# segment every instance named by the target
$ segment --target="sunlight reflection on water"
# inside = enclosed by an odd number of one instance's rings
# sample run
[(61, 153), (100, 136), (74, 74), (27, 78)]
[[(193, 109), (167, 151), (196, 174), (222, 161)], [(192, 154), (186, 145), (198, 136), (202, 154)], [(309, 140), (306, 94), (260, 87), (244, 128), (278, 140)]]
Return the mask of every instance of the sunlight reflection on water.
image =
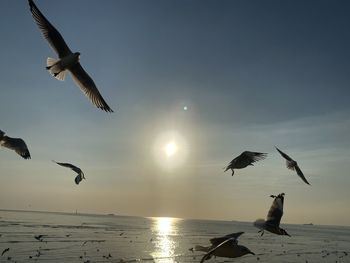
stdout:
[(155, 241), (155, 251), (151, 254), (154, 259), (154, 262), (159, 263), (175, 263), (174, 257), (175, 255), (176, 242), (174, 241), (173, 236), (177, 235), (177, 231), (176, 222), (178, 219), (174, 218), (162, 217), (152, 218), (153, 220), (152, 231), (156, 234), (157, 238)]

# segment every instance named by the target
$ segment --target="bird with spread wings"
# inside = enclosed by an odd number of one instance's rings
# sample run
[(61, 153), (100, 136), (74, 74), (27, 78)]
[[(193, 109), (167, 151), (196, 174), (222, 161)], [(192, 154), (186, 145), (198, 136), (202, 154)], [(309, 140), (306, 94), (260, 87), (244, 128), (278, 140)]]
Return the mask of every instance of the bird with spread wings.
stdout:
[(284, 229), (280, 228), (280, 222), (283, 215), (284, 197), (285, 193), (282, 193), (278, 195), (277, 196), (273, 195), (270, 196), (275, 199), (274, 200), (268, 212), (266, 220), (262, 219), (258, 219), (254, 222), (254, 226), (260, 229), (261, 235), (261, 237), (264, 233), (264, 229), (265, 230), (278, 235), (286, 235), (290, 236)]
[(107, 104), (97, 88), (97, 87), (92, 79), (83, 68), (79, 62), (80, 52), (73, 53), (68, 46), (62, 36), (58, 31), (41, 12), (36, 5), (33, 0), (28, 0), (31, 12), (34, 19), (44, 37), (49, 43), (52, 48), (58, 55), (59, 59), (47, 58), (47, 65), (46, 69), (57, 79), (64, 80), (66, 71), (67, 69), (72, 75), (73, 79), (82, 91), (90, 100), (95, 106), (107, 112), (114, 112)]

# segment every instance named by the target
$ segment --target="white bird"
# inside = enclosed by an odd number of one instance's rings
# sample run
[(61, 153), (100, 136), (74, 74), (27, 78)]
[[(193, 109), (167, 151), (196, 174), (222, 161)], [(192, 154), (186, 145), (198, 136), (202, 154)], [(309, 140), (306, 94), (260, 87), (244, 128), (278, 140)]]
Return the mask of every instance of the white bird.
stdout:
[(232, 160), (225, 169), (224, 173), (225, 172), (230, 169), (231, 169), (232, 173), (232, 177), (234, 174), (234, 169), (241, 169), (246, 167), (249, 165), (253, 165), (253, 163), (264, 159), (266, 158), (267, 154), (265, 153), (255, 152), (245, 151), (242, 153), (237, 157)]
[(59, 59), (47, 58), (47, 65), (46, 69), (58, 80), (64, 80), (65, 76), (67, 70), (71, 72), (73, 79), (80, 88), (82, 92), (86, 95), (95, 106), (107, 112), (114, 112), (107, 104), (101, 95), (92, 79), (82, 67), (79, 62), (80, 54), (79, 52), (72, 53), (68, 46), (61, 35), (56, 29), (45, 17), (37, 7), (33, 1), (34, 0), (28, 0), (30, 8), (30, 10), (35, 21), (45, 38), (53, 49), (58, 55)]
[(244, 255), (249, 254), (255, 255), (254, 253), (244, 246), (238, 245), (238, 237), (244, 233), (245, 232), (237, 232), (239, 233), (235, 233), (227, 235), (222, 237), (210, 239), (210, 241), (212, 245), (208, 247), (196, 246), (195, 249), (197, 251), (202, 251), (207, 253), (203, 256), (203, 257), (200, 262), (202, 263), (206, 260), (210, 259), (212, 255), (220, 257), (234, 258), (244, 256)]
[(4, 132), (0, 130), (0, 145), (9, 149), (14, 150), (14, 151), (25, 159), (29, 159), (31, 158), (30, 153), (25, 142), (22, 139), (18, 138), (12, 138), (7, 136), (6, 137)]
[(78, 185), (84, 178), (85, 180), (84, 174), (81, 169), (69, 163), (63, 163), (57, 162), (53, 160), (53, 162), (54, 162), (61, 166), (66, 167), (71, 169), (78, 174), (75, 178), (75, 183)]
[(287, 168), (291, 170), (296, 171), (298, 176), (307, 184), (310, 185), (310, 184), (306, 179), (303, 173), (299, 167), (296, 161), (295, 161), (290, 157), (286, 154), (280, 150), (275, 146), (276, 150), (281, 154), (282, 158), (283, 156), (286, 160), (286, 164)]
[(280, 228), (280, 222), (283, 215), (284, 195), (286, 194), (282, 193), (277, 196), (271, 195), (271, 197), (275, 199), (274, 200), (268, 213), (266, 221), (263, 219), (258, 219), (254, 222), (254, 226), (260, 229), (261, 235), (261, 237), (264, 233), (264, 229), (265, 230), (278, 235), (286, 235), (290, 236), (284, 229)]

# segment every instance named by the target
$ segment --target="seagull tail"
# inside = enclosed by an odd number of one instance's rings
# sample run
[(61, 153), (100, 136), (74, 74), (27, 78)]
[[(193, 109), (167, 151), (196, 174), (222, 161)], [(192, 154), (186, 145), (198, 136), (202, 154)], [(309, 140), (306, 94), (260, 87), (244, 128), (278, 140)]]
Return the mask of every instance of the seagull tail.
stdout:
[(53, 76), (57, 79), (63, 81), (65, 78), (66, 72), (65, 70), (61, 71), (60, 70), (56, 65), (58, 61), (59, 60), (53, 59), (55, 58), (48, 57), (47, 60), (47, 66), (46, 68), (52, 76)]

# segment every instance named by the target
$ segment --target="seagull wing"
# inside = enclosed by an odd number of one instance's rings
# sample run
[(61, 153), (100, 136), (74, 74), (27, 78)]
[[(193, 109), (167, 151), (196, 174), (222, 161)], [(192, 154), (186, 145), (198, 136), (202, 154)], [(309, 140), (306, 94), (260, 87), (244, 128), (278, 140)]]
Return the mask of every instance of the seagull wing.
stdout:
[(293, 159), (286, 154), (280, 150), (275, 146), (276, 150), (281, 154), (281, 156), (285, 158), (286, 160), (291, 162), (294, 161)]
[(35, 21), (42, 33), (44, 37), (49, 43), (50, 45), (60, 58), (64, 57), (72, 53), (61, 35), (55, 28), (45, 17), (37, 7), (33, 1), (34, 0), (28, 0), (30, 8), (30, 10)]
[(295, 169), (298, 175), (305, 183), (310, 185), (310, 184), (306, 179), (303, 173), (297, 164), (295, 167)]
[(266, 224), (274, 226), (279, 226), (281, 219), (283, 215), (283, 208), (284, 200), (284, 196), (285, 195), (281, 194), (276, 197), (275, 198), (268, 213), (267, 217)]
[(107, 112), (113, 112), (113, 111), (107, 104), (101, 95), (92, 79), (82, 67), (79, 62), (73, 66), (69, 68), (69, 70), (72, 74), (73, 78), (76, 83), (80, 88), (84, 94), (88, 97), (93, 104), (99, 108)]
[(61, 166), (66, 167), (71, 169), (75, 172), (79, 174), (83, 173), (81, 172), (83, 171), (79, 168), (69, 163), (62, 163), (54, 161), (52, 162), (54, 162)]
[(9, 248), (5, 248), (7, 249), (4, 249), (1, 255), (2, 256), (7, 252), (9, 251)]
[(201, 260), (200, 263), (202, 263), (206, 260), (210, 258), (213, 253), (219, 248), (231, 242), (233, 242), (234, 245), (237, 245), (234, 243), (236, 240), (236, 238), (234, 237), (230, 238), (229, 238), (220, 243), (209, 251), (209, 252), (206, 253)]
[(226, 235), (222, 237), (214, 238), (210, 239), (211, 244), (215, 246), (219, 245), (219, 244), (228, 239), (230, 239), (234, 238), (237, 243), (237, 241), (238, 237), (244, 233), (245, 232), (236, 232), (238, 233), (234, 233)]
[(255, 152), (245, 151), (241, 154), (242, 158), (248, 159), (246, 160), (250, 162), (251, 163), (252, 163), (262, 160), (266, 158), (267, 154), (265, 153)]
[(14, 151), (25, 159), (29, 159), (31, 158), (30, 153), (25, 142), (22, 139), (18, 138), (13, 138), (6, 136), (4, 136), (1, 141), (0, 140), (1, 145)]

